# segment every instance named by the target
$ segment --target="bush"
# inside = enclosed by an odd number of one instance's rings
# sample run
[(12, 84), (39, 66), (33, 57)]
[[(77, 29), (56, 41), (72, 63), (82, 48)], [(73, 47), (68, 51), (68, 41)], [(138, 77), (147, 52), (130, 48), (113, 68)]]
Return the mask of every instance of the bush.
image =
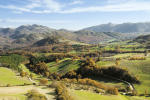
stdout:
[(24, 85), (27, 85), (25, 82)]
[(44, 95), (40, 94), (39, 93), (37, 90), (38, 89), (34, 89), (26, 91), (28, 92), (27, 95), (29, 100), (47, 100), (47, 99)]
[(100, 89), (96, 88), (95, 91), (97, 93), (101, 93), (103, 91)]
[(42, 79), (41, 78), (40, 83), (45, 84), (49, 83), (48, 82), (48, 80), (44, 79)]
[(6, 87), (10, 87), (10, 84), (7, 84)]

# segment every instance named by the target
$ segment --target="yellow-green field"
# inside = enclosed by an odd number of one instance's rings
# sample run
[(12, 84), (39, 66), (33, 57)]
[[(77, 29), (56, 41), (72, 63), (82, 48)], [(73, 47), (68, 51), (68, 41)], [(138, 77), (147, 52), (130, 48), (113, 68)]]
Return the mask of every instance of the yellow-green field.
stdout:
[(48, 88), (45, 86), (37, 86), (31, 85), (29, 86), (20, 86), (6, 87), (1, 87), (0, 90), (1, 90), (0, 93), (0, 100), (27, 100), (27, 94), (26, 96), (27, 91), (33, 89), (37, 89), (39, 93), (40, 93), (46, 96), (48, 100), (56, 100), (54, 99), (55, 97), (54, 88)]
[(30, 80), (25, 77), (23, 79), (22, 77), (17, 75), (15, 72), (10, 69), (2, 67), (0, 67), (0, 86), (6, 86), (7, 84), (14, 85), (22, 84), (27, 83), (32, 83)]
[[(140, 93), (144, 93), (145, 89), (146, 90), (150, 93), (150, 86), (149, 88), (150, 84), (150, 79), (149, 81), (150, 77), (150, 65), (149, 60), (150, 62), (150, 57), (146, 57), (148, 58), (145, 60), (119, 60), (120, 65), (118, 66), (121, 67), (126, 67), (132, 74), (140, 76), (140, 81), (141, 81), (143, 82), (139, 85), (135, 84), (134, 86), (136, 90)], [(105, 66), (103, 65), (110, 66), (115, 65), (115, 62), (117, 61), (101, 61), (96, 63), (100, 66)], [(144, 54), (138, 54), (136, 55), (137, 54), (131, 56), (141, 56), (143, 55), (144, 57)], [(118, 58), (120, 55), (119, 53), (119, 55)]]
[(129, 99), (125, 97), (126, 96), (120, 94), (118, 95), (102, 95), (95, 93), (94, 93), (90, 91), (81, 91), (83, 90), (80, 91), (68, 89), (70, 96), (71, 96), (76, 100), (129, 100)]

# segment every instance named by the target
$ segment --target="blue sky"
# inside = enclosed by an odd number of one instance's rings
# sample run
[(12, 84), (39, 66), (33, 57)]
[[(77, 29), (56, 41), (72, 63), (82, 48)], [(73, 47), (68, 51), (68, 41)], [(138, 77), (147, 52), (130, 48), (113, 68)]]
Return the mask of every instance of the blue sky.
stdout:
[(30, 24), (30, 25), (34, 24), (38, 24), (46, 26), (57, 29), (64, 28), (72, 30), (77, 30), (88, 27), (96, 25), (105, 24), (111, 22), (117, 24), (128, 22), (133, 22), (133, 23), (150, 21), (150, 0), (1, 0), (0, 3), (0, 27), (10, 27), (15, 28), (20, 26), (21, 25), (25, 25)]

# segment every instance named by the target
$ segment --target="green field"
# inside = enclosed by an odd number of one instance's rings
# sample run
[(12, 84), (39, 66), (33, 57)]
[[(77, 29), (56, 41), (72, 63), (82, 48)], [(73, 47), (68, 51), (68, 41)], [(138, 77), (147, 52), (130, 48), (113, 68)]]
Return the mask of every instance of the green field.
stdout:
[(69, 91), (70, 96), (71, 96), (76, 100), (129, 100), (129, 99), (125, 97), (126, 96), (120, 94), (118, 95), (102, 95), (88, 91), (80, 91), (68, 89)]
[[(147, 92), (150, 93), (150, 79), (149, 81), (150, 77), (150, 65), (149, 60), (150, 62), (150, 57), (146, 57), (148, 58), (145, 60), (129, 60), (131, 61), (127, 60), (119, 60), (119, 64), (120, 63), (119, 67), (126, 67), (132, 74), (140, 76), (140, 81), (142, 81), (142, 84), (140, 85), (135, 84), (134, 86), (136, 90), (140, 93), (144, 93), (145, 90), (149, 91)], [(115, 65), (115, 62), (117, 61), (101, 61), (96, 63), (100, 66), (104, 66), (104, 65), (108, 66)], [(136, 56), (145, 55), (143, 54), (139, 54), (135, 55), (135, 54), (131, 56)], [(119, 56), (115, 55), (118, 57), (122, 54), (117, 55)], [(131, 55), (132, 54), (128, 54), (126, 55)], [(125, 54), (123, 54), (124, 55), (125, 57)]]
[(23, 79), (22, 77), (17, 75), (15, 72), (10, 69), (2, 67), (0, 67), (0, 86), (6, 86), (7, 84), (14, 85), (22, 84), (27, 83), (33, 83), (25, 77)]
[(70, 60), (64, 60), (62, 61), (57, 64), (55, 63), (54, 65), (54, 62), (46, 64), (48, 65), (52, 65), (49, 67), (50, 71), (55, 72), (59, 72), (60, 74), (64, 74), (69, 71), (72, 70), (76, 69), (80, 67), (81, 61), (77, 60), (74, 61)]
[(96, 81), (108, 86), (113, 87), (117, 87), (124, 88), (128, 85), (124, 83), (122, 83), (122, 82), (111, 79), (102, 77), (89, 76), (87, 77), (93, 80), (97, 80)]
[(61, 54), (59, 53), (34, 53), (34, 55), (41, 56), (45, 56), (43, 55), (48, 56), (54, 54)]

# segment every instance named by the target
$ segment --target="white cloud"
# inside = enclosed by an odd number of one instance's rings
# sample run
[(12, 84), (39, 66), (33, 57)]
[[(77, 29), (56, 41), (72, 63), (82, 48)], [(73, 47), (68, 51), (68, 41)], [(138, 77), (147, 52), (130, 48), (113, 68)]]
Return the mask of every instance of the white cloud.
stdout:
[(9, 9), (21, 11), (30, 12), (30, 9), (25, 8), (21, 7), (13, 6), (14, 5), (1, 6), (0, 4), (0, 8), (4, 8)]
[[(83, 4), (83, 1), (79, 0), (76, 0), (71, 3), (66, 4), (62, 3), (52, 0), (27, 0), (29, 4), (22, 7), (12, 5), (4, 6), (0, 5), (0, 8), (3, 8), (15, 10), (17, 10), (13, 12), (16, 13), (28, 12), (37, 13), (71, 13), (88, 12), (116, 12), (121, 11), (119, 12), (128, 11), (150, 11), (150, 1), (138, 0), (108, 0), (106, 4), (102, 6), (95, 6), (93, 5), (85, 7), (81, 6), (75, 7), (74, 8), (71, 6), (69, 5), (82, 4)], [(40, 9), (42, 10), (37, 10)], [(39, 9), (36, 9), (37, 8)]]
[(3, 26), (3, 28), (8, 28), (5, 26)]
[(66, 20), (62, 21), (64, 20), (52, 21), (47, 21), (41, 20), (37, 20), (23, 19), (3, 19), (1, 20), (0, 18), (0, 22), (35, 22), (48, 23), (63, 23), (74, 22), (76, 21), (64, 21)]
[[(120, 3), (130, 1), (128, 0), (108, 0), (108, 3)], [(129, 0), (132, 1), (134, 0)]]
[(12, 28), (14, 26), (8, 26), (8, 28)]
[(72, 8), (68, 10), (61, 11), (60, 13), (70, 13), (85, 12), (111, 12), (126, 11), (150, 11), (150, 3), (149, 1), (145, 2), (138, 1), (134, 2), (136, 1), (127, 1), (129, 2), (118, 4), (111, 4), (104, 6), (98, 6), (84, 7), (80, 7)]
[(12, 11), (12, 13), (22, 14), (22, 12), (20, 11)]
[(2, 19), (4, 20), (0, 20), (0, 22), (10, 22), (10, 19)]
[(14, 26), (3, 26), (3, 28), (12, 28)]
[(74, 5), (79, 4), (83, 4), (85, 2), (78, 0), (76, 0), (71, 3), (67, 5)]

